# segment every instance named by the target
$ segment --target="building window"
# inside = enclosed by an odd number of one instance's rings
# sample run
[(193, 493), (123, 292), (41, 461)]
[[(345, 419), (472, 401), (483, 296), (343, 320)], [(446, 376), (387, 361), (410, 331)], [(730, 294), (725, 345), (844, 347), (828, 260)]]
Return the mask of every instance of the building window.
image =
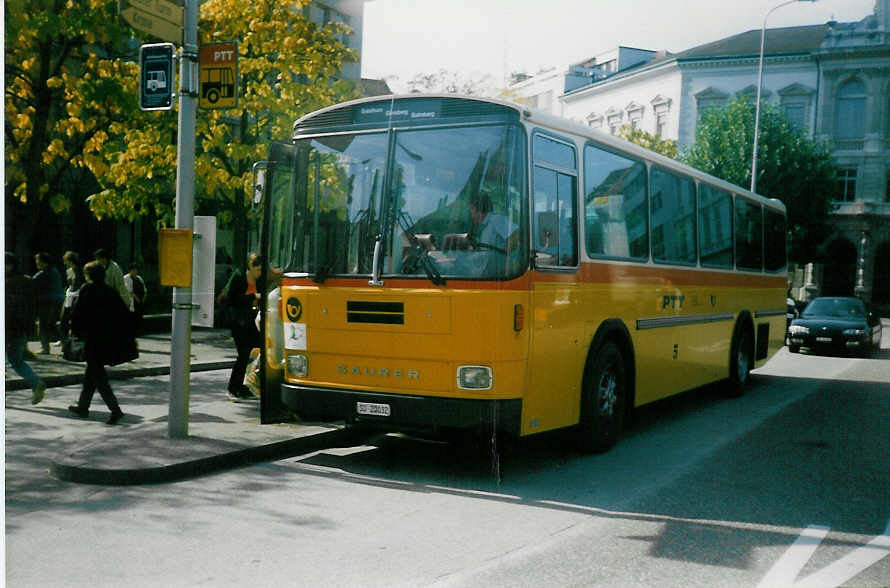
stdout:
[(810, 105), (815, 94), (815, 90), (802, 84), (797, 83), (793, 83), (779, 90), (778, 93), (780, 97), (782, 111), (791, 126), (795, 129), (804, 134), (809, 134), (808, 114), (810, 110)]
[(835, 200), (842, 202), (850, 202), (855, 201), (857, 169), (855, 168), (848, 168), (842, 169), (838, 172), (838, 194)]
[(623, 112), (614, 109), (610, 109), (610, 110), (606, 112), (606, 116), (610, 134), (617, 135), (619, 129), (623, 121)]
[(639, 128), (644, 112), (644, 107), (636, 102), (631, 102), (625, 109), (631, 128), (635, 130)]
[(668, 116), (670, 112), (671, 100), (661, 95), (658, 95), (650, 102), (652, 106), (655, 120), (655, 127), (654, 129), (656, 136), (660, 138), (667, 134), (668, 130)]
[(587, 118), (587, 122), (590, 127), (596, 129), (602, 129), (603, 125), (603, 116), (595, 113), (591, 113)]
[(665, 135), (667, 127), (667, 113), (660, 113), (656, 115), (656, 122), (655, 133), (658, 138), (661, 138)]
[(701, 120), (703, 113), (712, 108), (722, 108), (726, 103), (729, 97), (727, 93), (713, 87), (709, 87), (695, 94), (697, 111), (697, 120)]
[(801, 131), (805, 130), (805, 105), (801, 103), (789, 103), (783, 105), (784, 113), (789, 124), (796, 130)]
[(854, 79), (847, 82), (839, 89), (837, 97), (836, 118), (835, 137), (841, 139), (863, 138), (865, 130), (866, 87), (861, 80)]

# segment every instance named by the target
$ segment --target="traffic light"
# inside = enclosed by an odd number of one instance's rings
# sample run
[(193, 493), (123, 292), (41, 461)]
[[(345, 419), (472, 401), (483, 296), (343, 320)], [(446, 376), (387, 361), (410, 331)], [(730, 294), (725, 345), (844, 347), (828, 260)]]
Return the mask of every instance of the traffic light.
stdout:
[(172, 108), (173, 100), (174, 70), (173, 64), (174, 56), (174, 45), (170, 43), (159, 43), (155, 44), (145, 44), (140, 47), (140, 80), (139, 99), (140, 109), (144, 111), (157, 110), (167, 110)]

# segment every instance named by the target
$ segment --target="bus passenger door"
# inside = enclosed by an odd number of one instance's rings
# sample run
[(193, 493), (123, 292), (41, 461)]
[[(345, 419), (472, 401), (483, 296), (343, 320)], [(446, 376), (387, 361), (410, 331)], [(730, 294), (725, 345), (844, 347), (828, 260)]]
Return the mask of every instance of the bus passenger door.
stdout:
[(532, 330), (528, 386), (523, 407), (522, 434), (529, 434), (569, 425), (577, 422), (579, 411), (580, 371), (583, 323), (578, 313), (580, 301), (577, 279), (578, 253), (577, 249), (576, 176), (536, 165), (534, 176), (534, 197), (532, 227), (535, 269), (532, 282)]
[(286, 267), (294, 238), (294, 219), (291, 213), (294, 194), (294, 177), (298, 159), (296, 149), (293, 145), (274, 143), (270, 147), (269, 160), (254, 165), (254, 187), (249, 214), (249, 245), (251, 251), (259, 251), (266, 261), (258, 288), (260, 292), (260, 331), (264, 346), (259, 356), (258, 374), (261, 391), (261, 423), (282, 422), (288, 415), (280, 397), (283, 374), (283, 329), (281, 313), (280, 292), (282, 270)]

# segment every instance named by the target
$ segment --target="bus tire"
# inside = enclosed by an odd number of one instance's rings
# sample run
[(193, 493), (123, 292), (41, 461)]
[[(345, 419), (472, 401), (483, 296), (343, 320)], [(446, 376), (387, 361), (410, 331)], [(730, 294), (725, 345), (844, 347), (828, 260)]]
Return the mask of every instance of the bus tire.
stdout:
[(731, 397), (739, 397), (743, 395), (746, 387), (751, 378), (751, 370), (753, 366), (753, 334), (746, 322), (739, 322), (736, 327), (732, 340), (729, 367), (729, 379), (727, 389), (727, 395)]
[(617, 441), (622, 431), (628, 396), (627, 364), (619, 347), (614, 341), (606, 341), (598, 350), (589, 356), (582, 386), (581, 413), (578, 429), (578, 446), (583, 453), (600, 453), (609, 450)]

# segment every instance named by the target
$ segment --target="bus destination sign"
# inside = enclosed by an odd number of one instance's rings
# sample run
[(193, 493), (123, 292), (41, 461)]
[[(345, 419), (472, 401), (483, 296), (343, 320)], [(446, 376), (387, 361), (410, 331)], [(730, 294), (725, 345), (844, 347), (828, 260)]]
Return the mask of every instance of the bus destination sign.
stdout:
[(358, 124), (367, 123), (392, 121), (394, 122), (427, 120), (441, 118), (441, 102), (437, 100), (397, 100), (390, 102), (377, 102), (370, 104), (357, 106), (354, 111), (354, 123)]

